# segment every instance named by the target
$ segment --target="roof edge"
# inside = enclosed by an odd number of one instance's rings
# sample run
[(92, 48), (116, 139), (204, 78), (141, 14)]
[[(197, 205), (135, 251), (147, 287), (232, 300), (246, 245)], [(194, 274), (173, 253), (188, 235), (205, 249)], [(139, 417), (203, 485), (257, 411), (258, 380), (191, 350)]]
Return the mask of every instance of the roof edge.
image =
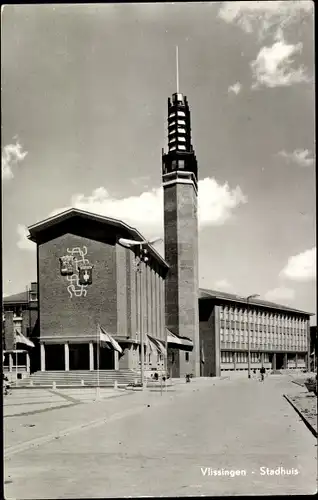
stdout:
[[(143, 240), (145, 239), (142, 235), (137, 229), (130, 226), (121, 220), (78, 209), (73, 207), (64, 211), (47, 218), (28, 227), (29, 234), (27, 238), (37, 244), (37, 239), (34, 235), (48, 228), (59, 222), (59, 219), (66, 219), (76, 215), (82, 216), (93, 219), (102, 223), (111, 223), (119, 225), (124, 229), (126, 229), (133, 237), (137, 237)], [(169, 271), (170, 266), (166, 261), (153, 246), (149, 244), (148, 247), (154, 255), (157, 260)], [(35, 233), (32, 236), (32, 232)]]

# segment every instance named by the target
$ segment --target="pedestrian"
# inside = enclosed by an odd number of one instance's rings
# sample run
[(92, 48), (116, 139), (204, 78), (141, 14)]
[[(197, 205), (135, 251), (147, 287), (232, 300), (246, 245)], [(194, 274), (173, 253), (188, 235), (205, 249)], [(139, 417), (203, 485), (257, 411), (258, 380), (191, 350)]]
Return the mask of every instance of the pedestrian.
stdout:
[(260, 370), (261, 380), (263, 383), (264, 379), (266, 370), (265, 369), (263, 365)]
[(4, 392), (5, 395), (8, 395), (11, 388), (9, 381), (6, 375), (3, 374)]

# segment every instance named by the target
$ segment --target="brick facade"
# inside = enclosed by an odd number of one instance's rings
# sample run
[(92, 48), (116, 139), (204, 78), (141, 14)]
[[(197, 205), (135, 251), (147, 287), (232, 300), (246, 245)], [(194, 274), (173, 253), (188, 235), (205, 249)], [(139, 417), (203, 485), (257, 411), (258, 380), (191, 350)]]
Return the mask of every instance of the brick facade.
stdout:
[[(66, 341), (86, 342), (90, 339), (96, 338), (97, 327), (98, 323), (105, 327), (110, 333), (117, 334), (117, 312), (116, 249), (114, 245), (106, 244), (86, 238), (68, 233), (60, 236), (39, 246), (39, 274), (38, 278), (39, 288), (40, 330), (40, 338), (44, 341), (62, 343)], [(59, 258), (68, 254), (67, 250), (78, 247), (83, 249), (84, 245), (87, 249), (86, 257), (93, 266), (93, 283), (87, 287), (87, 296), (79, 296), (71, 295), (67, 288), (70, 283), (65, 276), (61, 276)]]
[(199, 317), (198, 308), (198, 234), (197, 211), (197, 194), (193, 185), (189, 183), (180, 183), (176, 182), (164, 187), (164, 216), (165, 238), (165, 258), (169, 264), (170, 270), (166, 280), (166, 291), (165, 295), (166, 307), (166, 326), (174, 334), (190, 338), (194, 344), (193, 351), (187, 356), (178, 350), (173, 351), (172, 376), (183, 376), (187, 373), (192, 373), (195, 377), (200, 375)]

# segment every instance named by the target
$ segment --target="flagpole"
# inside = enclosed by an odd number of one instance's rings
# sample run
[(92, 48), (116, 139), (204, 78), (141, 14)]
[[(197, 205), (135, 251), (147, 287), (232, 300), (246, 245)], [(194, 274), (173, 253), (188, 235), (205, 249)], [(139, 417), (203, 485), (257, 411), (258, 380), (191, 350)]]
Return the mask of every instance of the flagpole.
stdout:
[(165, 329), (165, 334), (166, 332), (165, 341), (165, 370), (166, 374), (165, 379), (165, 389), (167, 393), (167, 384), (168, 366), (168, 333), (166, 327)]
[(99, 400), (100, 398), (100, 390), (99, 370), (99, 366), (100, 348), (100, 342), (99, 325), (97, 325), (97, 343), (96, 352), (97, 358), (96, 362), (97, 366), (97, 382), (96, 395), (96, 399)]
[[(15, 341), (15, 356), (16, 372), (16, 387), (18, 383), (18, 364), (17, 347), (17, 341)], [(16, 336), (16, 331), (15, 334)]]
[(141, 267), (140, 268), (140, 289), (141, 291), (140, 296), (141, 300), (140, 309), (141, 313), (140, 324), (140, 333), (141, 353), (141, 382), (142, 390), (144, 387), (144, 342), (143, 321), (143, 295), (144, 297), (143, 290), (143, 275)]

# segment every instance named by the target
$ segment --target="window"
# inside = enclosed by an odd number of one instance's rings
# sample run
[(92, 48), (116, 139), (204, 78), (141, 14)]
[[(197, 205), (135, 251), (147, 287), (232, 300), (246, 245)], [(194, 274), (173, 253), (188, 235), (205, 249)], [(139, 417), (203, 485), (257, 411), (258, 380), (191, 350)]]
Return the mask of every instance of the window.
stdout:
[(178, 145), (178, 149), (180, 150), (184, 150), (185, 151), (186, 150), (186, 146), (182, 145)]
[(183, 128), (178, 128), (178, 133), (185, 134), (186, 132), (187, 131)]
[[(178, 118), (179, 117), (185, 117), (186, 116), (184, 112), (182, 111), (177, 111)], [(175, 115), (170, 115), (173, 116)], [(170, 119), (170, 116), (169, 117)]]
[(224, 341), (224, 328), (220, 328), (220, 340), (223, 341)]
[(30, 302), (35, 301), (39, 300), (37, 298), (37, 292), (34, 292), (30, 291), (29, 296), (29, 298)]
[(189, 362), (189, 354), (187, 351), (185, 354), (185, 361), (188, 362)]
[(185, 164), (184, 160), (179, 160), (179, 167), (180, 169), (184, 169), (185, 168)]

